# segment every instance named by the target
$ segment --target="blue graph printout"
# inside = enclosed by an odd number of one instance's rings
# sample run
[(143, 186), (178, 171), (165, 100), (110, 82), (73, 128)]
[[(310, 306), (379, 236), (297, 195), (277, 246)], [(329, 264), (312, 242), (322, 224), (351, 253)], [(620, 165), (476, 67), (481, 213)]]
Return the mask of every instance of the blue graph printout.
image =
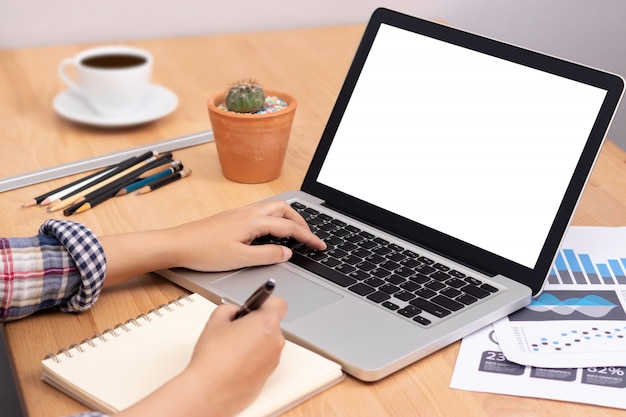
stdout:
[(626, 366), (626, 227), (588, 227), (572, 226), (568, 230), (542, 292), (526, 307), (495, 323), (494, 327), (500, 347), (508, 360), (521, 364), (550, 368), (573, 368), (607, 366)]
[(450, 384), (452, 388), (474, 391), (487, 392), (520, 396), (543, 398), (613, 407), (626, 409), (626, 367), (605, 366), (582, 368), (552, 368), (521, 365), (508, 360), (502, 352), (495, 333), (490, 325), (464, 338), (461, 344)]

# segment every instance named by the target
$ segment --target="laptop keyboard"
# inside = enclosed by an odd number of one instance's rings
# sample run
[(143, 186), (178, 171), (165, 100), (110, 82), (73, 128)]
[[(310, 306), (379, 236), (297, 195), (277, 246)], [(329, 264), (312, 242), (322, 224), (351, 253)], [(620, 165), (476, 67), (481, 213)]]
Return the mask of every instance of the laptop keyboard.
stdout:
[(323, 251), (317, 251), (292, 239), (282, 239), (271, 236), (266, 236), (255, 240), (254, 244), (277, 243), (290, 247), (293, 252), (291, 262), (392, 311), (425, 326), (445, 317), (497, 292), (496, 287), (398, 245), (298, 202), (294, 202), (290, 205), (302, 215), (316, 235), (326, 242), (328, 248)]

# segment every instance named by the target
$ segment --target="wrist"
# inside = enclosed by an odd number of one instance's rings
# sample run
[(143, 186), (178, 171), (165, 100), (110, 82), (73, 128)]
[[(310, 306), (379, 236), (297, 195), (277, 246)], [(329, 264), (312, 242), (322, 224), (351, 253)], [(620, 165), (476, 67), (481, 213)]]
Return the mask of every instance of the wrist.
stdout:
[(206, 369), (196, 369), (189, 365), (184, 371), (168, 383), (170, 389), (175, 392), (179, 405), (182, 398), (185, 402), (185, 407), (184, 412), (179, 415), (187, 417), (195, 416), (202, 417), (230, 417), (236, 414), (240, 409), (233, 406), (229, 393), (225, 388), (224, 381), (218, 381), (207, 378)]
[(136, 232), (105, 236), (99, 238), (107, 258), (107, 274), (105, 284), (109, 286), (141, 274), (171, 267), (177, 263), (169, 234), (165, 231), (158, 230), (154, 231)]

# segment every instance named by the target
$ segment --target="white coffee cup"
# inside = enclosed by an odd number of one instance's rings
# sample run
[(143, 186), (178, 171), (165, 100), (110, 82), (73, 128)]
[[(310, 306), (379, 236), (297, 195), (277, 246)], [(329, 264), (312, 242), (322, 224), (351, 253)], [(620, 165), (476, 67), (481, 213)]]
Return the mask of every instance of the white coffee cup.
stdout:
[[(59, 66), (59, 75), (72, 91), (82, 96), (95, 113), (104, 116), (119, 116), (131, 114), (140, 108), (149, 87), (153, 59), (150, 53), (142, 49), (126, 46), (103, 46), (82, 51), (74, 57), (64, 59)], [(69, 66), (75, 67), (76, 83), (64, 70)]]

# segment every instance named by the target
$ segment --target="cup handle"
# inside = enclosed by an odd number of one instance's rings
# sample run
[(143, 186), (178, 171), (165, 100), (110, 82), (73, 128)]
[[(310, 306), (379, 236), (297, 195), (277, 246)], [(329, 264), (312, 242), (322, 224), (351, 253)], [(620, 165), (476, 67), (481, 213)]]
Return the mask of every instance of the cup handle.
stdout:
[(80, 93), (80, 90), (77, 84), (65, 73), (64, 68), (69, 65), (76, 65), (75, 60), (71, 58), (66, 58), (59, 64), (58, 71), (59, 75), (64, 82), (69, 86), (71, 90), (77, 93)]

